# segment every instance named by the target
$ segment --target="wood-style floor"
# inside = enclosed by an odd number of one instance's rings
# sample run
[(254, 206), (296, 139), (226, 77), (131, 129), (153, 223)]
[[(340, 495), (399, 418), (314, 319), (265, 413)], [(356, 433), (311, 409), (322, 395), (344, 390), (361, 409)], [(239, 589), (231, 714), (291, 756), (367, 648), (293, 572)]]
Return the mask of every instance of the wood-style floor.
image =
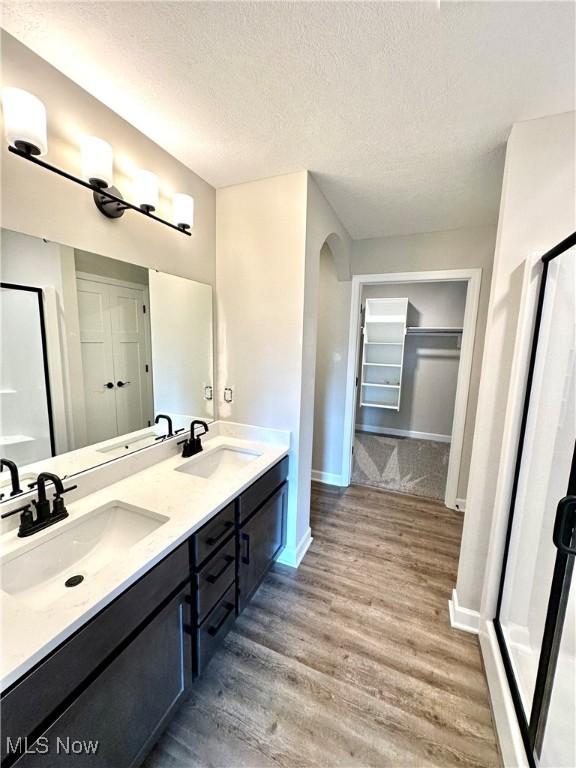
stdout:
[(314, 485), (312, 509), (313, 543), (298, 571), (275, 565), (222, 647), (146, 763), (147, 768), (198, 766), (259, 768), (266, 766), (302, 767), (365, 766), (500, 766), (478, 645), (476, 637), (450, 629), (447, 602), (455, 582), (461, 534), (461, 515), (434, 501), (358, 486), (341, 490)]

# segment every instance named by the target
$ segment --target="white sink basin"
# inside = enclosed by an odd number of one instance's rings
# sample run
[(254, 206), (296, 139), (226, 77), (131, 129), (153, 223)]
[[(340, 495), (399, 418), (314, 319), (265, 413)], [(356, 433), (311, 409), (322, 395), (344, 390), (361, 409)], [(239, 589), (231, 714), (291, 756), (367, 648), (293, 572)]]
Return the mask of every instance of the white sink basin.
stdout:
[[(34, 541), (35, 534), (19, 548), (3, 557), (1, 561), (1, 586), (3, 591), (35, 608), (43, 608), (62, 598), (81, 597), (82, 587), (90, 583), (90, 577), (112, 562), (125, 559), (127, 549), (143, 539), (169, 519), (165, 516), (118, 501), (112, 501), (75, 520), (55, 524), (48, 534)], [(65, 582), (72, 577), (82, 577), (74, 587), (66, 587)]]
[(217, 480), (228, 479), (252, 461), (260, 457), (261, 453), (247, 450), (221, 446), (205, 454), (199, 455), (177, 468), (177, 471), (204, 479)]

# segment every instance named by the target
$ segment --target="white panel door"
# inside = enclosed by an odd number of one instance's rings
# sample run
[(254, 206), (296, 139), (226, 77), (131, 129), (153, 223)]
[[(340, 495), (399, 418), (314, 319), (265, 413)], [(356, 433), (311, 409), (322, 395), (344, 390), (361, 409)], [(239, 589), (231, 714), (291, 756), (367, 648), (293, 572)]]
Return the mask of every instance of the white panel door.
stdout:
[(116, 411), (116, 393), (111, 325), (110, 320), (108, 286), (104, 283), (78, 278), (77, 285), (78, 307), (85, 407), (87, 444), (91, 444), (118, 436), (118, 429)]
[(145, 307), (145, 291), (121, 286), (109, 285), (109, 299), (116, 393), (116, 405), (118, 428), (118, 434), (123, 434), (143, 428), (152, 420), (152, 399), (150, 389), (150, 377), (147, 351), (148, 345), (147, 313)]

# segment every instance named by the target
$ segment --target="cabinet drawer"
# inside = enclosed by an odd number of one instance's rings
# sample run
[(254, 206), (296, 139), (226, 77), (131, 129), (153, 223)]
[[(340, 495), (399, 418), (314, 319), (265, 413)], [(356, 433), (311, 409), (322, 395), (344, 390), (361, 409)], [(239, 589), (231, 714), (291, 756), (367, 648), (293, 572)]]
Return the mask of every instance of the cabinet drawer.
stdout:
[(239, 611), (242, 611), (268, 571), (276, 556), (285, 544), (285, 527), (287, 492), (288, 485), (284, 483), (252, 517), (240, 528), (239, 545), (238, 581), (239, 603)]
[(236, 615), (235, 609), (236, 587), (235, 581), (222, 597), (198, 629), (197, 633), (196, 656), (196, 674), (202, 674), (206, 668), (210, 660), (234, 622)]
[(200, 624), (204, 618), (212, 609), (224, 591), (235, 578), (236, 560), (236, 538), (232, 537), (227, 544), (215, 553), (200, 570), (196, 577), (196, 602), (198, 621)]
[(235, 504), (232, 502), (223, 509), (212, 519), (193, 535), (191, 542), (192, 561), (195, 569), (200, 568), (210, 555), (223, 545), (234, 532), (234, 525), (235, 519), (234, 510)]
[(2, 758), (5, 754), (7, 736), (27, 736), (55, 711), (64, 699), (72, 693), (158, 606), (189, 578), (188, 545), (184, 543), (102, 611), (2, 696), (1, 704), (2, 728)]
[[(36, 742), (38, 748), (43, 744), (48, 745), (49, 752), (23, 755), (16, 763), (17, 768), (58, 768), (68, 766), (75, 768), (86, 766), (92, 768), (128, 768), (139, 765), (155, 742), (175, 709), (187, 693), (191, 683), (191, 658), (190, 637), (185, 631), (187, 605), (184, 592), (172, 600), (82, 693), (65, 709)], [(98, 742), (95, 753), (66, 754), (66, 750), (58, 749), (58, 739), (65, 743), (71, 741)]]
[(241, 494), (238, 500), (238, 520), (240, 524), (246, 521), (251, 514), (287, 479), (288, 473), (288, 457), (285, 457), (277, 464)]

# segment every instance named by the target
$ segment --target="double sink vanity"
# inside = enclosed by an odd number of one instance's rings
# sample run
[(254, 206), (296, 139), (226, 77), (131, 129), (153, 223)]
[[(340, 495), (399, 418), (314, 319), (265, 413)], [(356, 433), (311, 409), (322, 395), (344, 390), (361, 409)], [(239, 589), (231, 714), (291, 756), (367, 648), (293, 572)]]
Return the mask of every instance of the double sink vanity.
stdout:
[[(89, 482), (77, 477), (78, 488), (65, 499), (69, 517), (25, 539), (17, 536), (17, 521), (1, 536), (2, 694), (2, 766), (90, 765), (118, 768), (140, 764), (197, 678), (202, 675), (216, 649), (252, 596), (285, 542), (289, 435), (283, 432), (215, 421), (205, 439), (202, 453), (184, 459), (176, 437), (93, 471)], [(69, 745), (79, 743), (75, 754)]]

